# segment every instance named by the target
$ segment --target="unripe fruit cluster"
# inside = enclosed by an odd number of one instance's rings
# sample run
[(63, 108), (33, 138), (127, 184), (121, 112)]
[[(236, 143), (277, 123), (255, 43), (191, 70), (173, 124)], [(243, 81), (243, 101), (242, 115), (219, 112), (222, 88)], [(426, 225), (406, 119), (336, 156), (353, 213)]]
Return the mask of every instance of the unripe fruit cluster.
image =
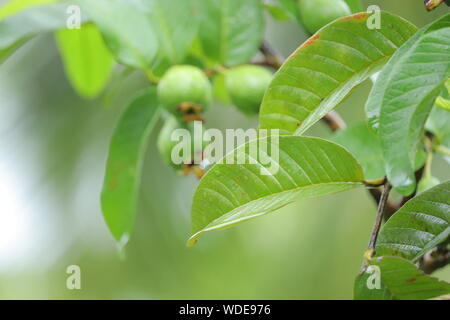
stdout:
[[(194, 146), (202, 145), (202, 142), (190, 141), (191, 154), (186, 156), (182, 165), (175, 165), (171, 155), (175, 147), (181, 148), (178, 141), (171, 138), (174, 130), (182, 128), (191, 131), (192, 140), (197, 138), (192, 133), (193, 121), (203, 121), (203, 114), (209, 107), (212, 101), (212, 89), (209, 79), (201, 69), (188, 65), (178, 65), (170, 68), (161, 79), (158, 85), (158, 97), (160, 105), (170, 113), (158, 137), (158, 149), (164, 161), (178, 171), (183, 171), (185, 175), (193, 171), (198, 177), (204, 173), (193, 160), (193, 156), (204, 158), (200, 150), (195, 150)], [(272, 74), (263, 67), (252, 65), (243, 65), (225, 71), (225, 87), (233, 103), (239, 110), (248, 115), (253, 115), (257, 114), (265, 92), (272, 78)]]

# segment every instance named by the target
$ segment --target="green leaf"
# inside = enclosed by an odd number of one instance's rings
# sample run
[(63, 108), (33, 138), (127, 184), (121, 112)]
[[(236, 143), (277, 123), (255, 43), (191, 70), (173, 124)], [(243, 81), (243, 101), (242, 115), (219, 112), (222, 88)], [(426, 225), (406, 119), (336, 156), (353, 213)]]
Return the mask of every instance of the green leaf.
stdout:
[(272, 15), (275, 19), (283, 21), (288, 20), (296, 21), (300, 25), (302, 25), (301, 19), (298, 8), (297, 0), (267, 0), (264, 5)]
[(352, 12), (352, 13), (356, 13), (364, 11), (362, 4), (360, 0), (345, 0), (345, 1), (348, 5)]
[[(369, 128), (366, 122), (362, 122), (357, 124), (349, 126), (348, 128), (338, 131), (330, 140), (339, 144), (347, 148), (355, 157), (363, 167), (365, 180), (374, 180), (382, 178), (385, 176), (384, 158), (383, 157), (380, 140), (377, 134)], [(424, 164), (426, 160), (426, 153), (423, 147), (418, 149), (416, 157), (415, 169), (421, 168)]]
[(25, 43), (26, 43), (27, 39), (22, 39), (24, 40), (19, 41), (13, 45), (5, 49), (1, 50), (0, 51), (0, 64), (1, 64), (5, 61), (18, 49)]
[(399, 17), (382, 11), (381, 18), (383, 22), (380, 29), (371, 30), (367, 28), (368, 13), (362, 13), (339, 19), (323, 28), (316, 34), (299, 47), (287, 60), (275, 76), (264, 97), (260, 113), (260, 127), (264, 129), (279, 128), (283, 134), (294, 134), (299, 135), (303, 133), (342, 101), (354, 87), (366, 79), (372, 74), (380, 70), (392, 55), (416, 30), (413, 25)]
[(447, 80), (440, 96), (436, 99), (435, 104), (438, 107), (443, 109), (447, 111), (450, 111), (450, 78)]
[(67, 75), (71, 83), (80, 96), (87, 98), (92, 98), (98, 95), (104, 88), (110, 77), (113, 65), (113, 58), (104, 43), (100, 33), (95, 25), (91, 24), (85, 24), (79, 29), (62, 29), (56, 33), (56, 37), (60, 52), (61, 53)]
[(442, 97), (438, 97), (435, 102), (435, 104), (436, 106), (441, 108), (447, 111), (450, 111), (450, 100), (445, 99)]
[[(356, 278), (354, 290), (354, 298), (357, 300), (419, 300), (436, 298), (450, 293), (450, 284), (429, 276), (417, 269), (415, 265), (408, 261), (398, 257), (380, 257), (371, 259), (369, 269), (366, 268), (363, 273)], [(380, 278), (380, 288), (369, 289), (368, 282), (372, 285), (372, 279), (376, 278), (378, 271)]]
[(158, 51), (158, 37), (148, 16), (146, 9), (140, 1), (126, 2), (119, 0), (79, 0), (82, 10), (88, 14), (91, 19), (99, 28), (102, 33), (106, 44), (118, 60), (120, 62), (135, 68), (146, 69), (150, 67)]
[(6, 17), (14, 14), (25, 9), (35, 6), (60, 1), (58, 0), (10, 0), (2, 6), (0, 8), (0, 20)]
[(264, 6), (274, 19), (278, 20), (279, 21), (286, 21), (291, 19), (287, 12), (278, 4), (276, 3), (264, 3)]
[(172, 64), (179, 63), (183, 61), (197, 33), (200, 21), (200, 15), (197, 0), (153, 0), (150, 18), (154, 23), (155, 29), (160, 39), (160, 49)]
[[(363, 179), (361, 168), (351, 154), (341, 147), (331, 142), (317, 138), (292, 136), (280, 136), (279, 142), (265, 138), (254, 140), (238, 148), (232, 153), (226, 157), (236, 159), (238, 155), (245, 154), (246, 164), (234, 164), (220, 163), (211, 168), (201, 181), (194, 196), (192, 210), (192, 223), (194, 235), (188, 240), (188, 245), (192, 246), (200, 235), (209, 231), (226, 228), (236, 224), (274, 211), (298, 199), (334, 193), (354, 188), (360, 186)], [(279, 160), (274, 152), (269, 156), (275, 164), (279, 164), (279, 169), (272, 175), (262, 175), (260, 171), (267, 167), (261, 163), (269, 163), (258, 159), (256, 164), (250, 164), (249, 159), (254, 160), (256, 156), (250, 157), (248, 152), (254, 148), (265, 149), (260, 146), (265, 143), (270, 146), (272, 151), (279, 150)]]
[(450, 181), (448, 181), (421, 193), (409, 201), (387, 221), (381, 230), (377, 241), (376, 252), (378, 256), (389, 255), (400, 256), (410, 260), (416, 261), (426, 253), (438, 245), (448, 240), (450, 233)]
[(413, 165), (414, 161), (413, 156), (423, 135), (424, 125), (434, 103), (450, 73), (450, 13), (430, 25), (423, 28), (403, 46), (397, 52), (382, 71), (373, 88), (366, 106), (367, 113), (373, 127), (378, 127), (385, 161), (387, 176), (392, 185), (403, 195), (409, 195), (415, 190), (416, 184)]
[(9, 51), (23, 43), (28, 39), (42, 33), (54, 31), (66, 27), (66, 21), (68, 16), (66, 12), (68, 4), (58, 3), (44, 5), (35, 6), (11, 16), (7, 17), (0, 21), (0, 52), (5, 52)]
[(210, 0), (208, 1), (202, 1), (201, 12), (202, 16), (202, 20), (200, 28), (200, 37), (204, 53), (214, 62), (223, 64), (227, 66), (233, 66), (247, 62), (255, 55), (258, 50), (263, 38), (264, 26), (263, 7), (260, 0)]
[(105, 178), (101, 198), (101, 204), (104, 217), (111, 232), (120, 245), (125, 245), (128, 240), (134, 224), (143, 163), (145, 153), (150, 133), (159, 115), (157, 98), (155, 89), (151, 88), (148, 92), (135, 99), (127, 108), (121, 118), (112, 138), (107, 162)]

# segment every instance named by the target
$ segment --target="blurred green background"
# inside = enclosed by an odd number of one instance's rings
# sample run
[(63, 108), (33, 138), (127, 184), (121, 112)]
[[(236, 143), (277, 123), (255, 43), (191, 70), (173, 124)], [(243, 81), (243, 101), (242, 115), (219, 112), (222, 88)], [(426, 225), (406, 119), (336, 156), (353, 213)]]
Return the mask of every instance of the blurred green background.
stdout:
[[(326, 299), (351, 299), (354, 278), (359, 269), (375, 215), (375, 205), (363, 189), (297, 203), (277, 212), (227, 230), (208, 234), (193, 249), (187, 249), (184, 244), (190, 233), (190, 203), (197, 183), (196, 179), (179, 177), (161, 161), (155, 147), (156, 133), (148, 148), (139, 213), (134, 233), (124, 253), (119, 253), (101, 215), (99, 197), (110, 136), (122, 110), (137, 92), (148, 85), (146, 78), (137, 72), (122, 82), (112, 81), (103, 96), (94, 101), (80, 100), (67, 82), (52, 35), (35, 38), (0, 67), (0, 299)], [(425, 11), (422, 0), (364, 1), (365, 5), (376, 4), (385, 10), (399, 14), (421, 27), (449, 10), (445, 5), (430, 14)], [(271, 44), (287, 55), (303, 42), (307, 36), (293, 23), (280, 23), (268, 19), (266, 35)], [(206, 116), (206, 127), (229, 128), (256, 127), (257, 119), (248, 119), (231, 107), (216, 105)], [(350, 124), (364, 119), (363, 106), (371, 86), (369, 81), (357, 88), (338, 110)], [(81, 290), (66, 290), (66, 267), (75, 264), (81, 267)], [(432, 171), (443, 180), (450, 178), (448, 167), (438, 156)], [(327, 129), (320, 122), (308, 134), (329, 137)], [(450, 267), (435, 274), (440, 278), (450, 280)]]

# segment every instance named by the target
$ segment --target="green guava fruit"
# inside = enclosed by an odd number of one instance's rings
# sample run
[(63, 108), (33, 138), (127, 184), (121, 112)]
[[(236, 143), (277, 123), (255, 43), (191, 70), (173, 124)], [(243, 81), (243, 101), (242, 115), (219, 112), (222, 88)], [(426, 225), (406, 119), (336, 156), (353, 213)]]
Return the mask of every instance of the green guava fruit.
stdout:
[(212, 97), (212, 88), (209, 80), (202, 70), (196, 67), (188, 65), (178, 65), (170, 68), (161, 79), (158, 85), (158, 99), (163, 107), (179, 119), (184, 118), (185, 121), (196, 120), (202, 120), (198, 116), (208, 108), (211, 103)]
[(253, 65), (242, 65), (229, 70), (226, 74), (226, 87), (232, 102), (239, 110), (248, 115), (258, 114), (258, 112), (265, 92), (272, 79), (272, 74), (266, 69), (262, 67)]
[(351, 14), (351, 10), (345, 1), (341, 0), (299, 0), (298, 5), (302, 21), (307, 30), (311, 33), (315, 33), (322, 27), (340, 17), (347, 16)]
[[(157, 141), (157, 147), (163, 161), (178, 172), (183, 173), (187, 175), (193, 172), (199, 177), (203, 176), (203, 170), (200, 170), (198, 163), (194, 163), (194, 156), (201, 160), (203, 159), (203, 148), (206, 146), (202, 136), (198, 136), (194, 135), (194, 129), (193, 122), (187, 123), (182, 122), (171, 114), (166, 120), (159, 134)], [(182, 158), (183, 163), (175, 163), (172, 157), (173, 151), (178, 152), (176, 155)], [(177, 135), (173, 136), (172, 135), (176, 129), (183, 129)], [(186, 135), (182, 138), (180, 138), (180, 134)], [(187, 152), (183, 152), (183, 150), (188, 150)]]

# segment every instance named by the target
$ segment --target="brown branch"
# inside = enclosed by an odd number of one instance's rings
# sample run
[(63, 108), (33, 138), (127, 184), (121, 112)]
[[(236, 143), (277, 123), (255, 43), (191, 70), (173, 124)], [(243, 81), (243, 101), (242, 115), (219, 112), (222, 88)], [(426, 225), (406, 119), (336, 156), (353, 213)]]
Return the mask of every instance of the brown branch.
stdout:
[(384, 186), (384, 188), (379, 201), (378, 207), (377, 214), (373, 228), (368, 246), (368, 251), (370, 251), (372, 255), (375, 254), (375, 247), (378, 236), (383, 218), (384, 213), (387, 201), (388, 201), (389, 195), (391, 189), (391, 185), (387, 181)]
[[(389, 219), (398, 209), (399, 207), (391, 201), (387, 200), (384, 210), (383, 215), (385, 221)], [(370, 188), (368, 190), (370, 194), (374, 200), (377, 205), (379, 204), (382, 196), (382, 191), (378, 188)]]
[(443, 3), (446, 1), (444, 0), (425, 0), (424, 3), (427, 10), (427, 11), (431, 11), (435, 9)]
[(345, 122), (337, 112), (332, 110), (326, 115), (321, 119), (327, 124), (327, 125), (330, 129), (330, 130), (334, 132), (345, 129), (347, 127)]
[(444, 267), (450, 263), (450, 250), (443, 248), (439, 247), (433, 251), (428, 253), (420, 260), (419, 264), (419, 268), (427, 274), (431, 274), (438, 269)]
[(261, 62), (257, 62), (254, 64), (261, 65), (271, 67), (277, 70), (278, 69), (280, 68), (285, 59), (281, 54), (280, 54), (265, 41), (264, 41), (260, 47), (260, 51), (264, 56), (265, 60)]

